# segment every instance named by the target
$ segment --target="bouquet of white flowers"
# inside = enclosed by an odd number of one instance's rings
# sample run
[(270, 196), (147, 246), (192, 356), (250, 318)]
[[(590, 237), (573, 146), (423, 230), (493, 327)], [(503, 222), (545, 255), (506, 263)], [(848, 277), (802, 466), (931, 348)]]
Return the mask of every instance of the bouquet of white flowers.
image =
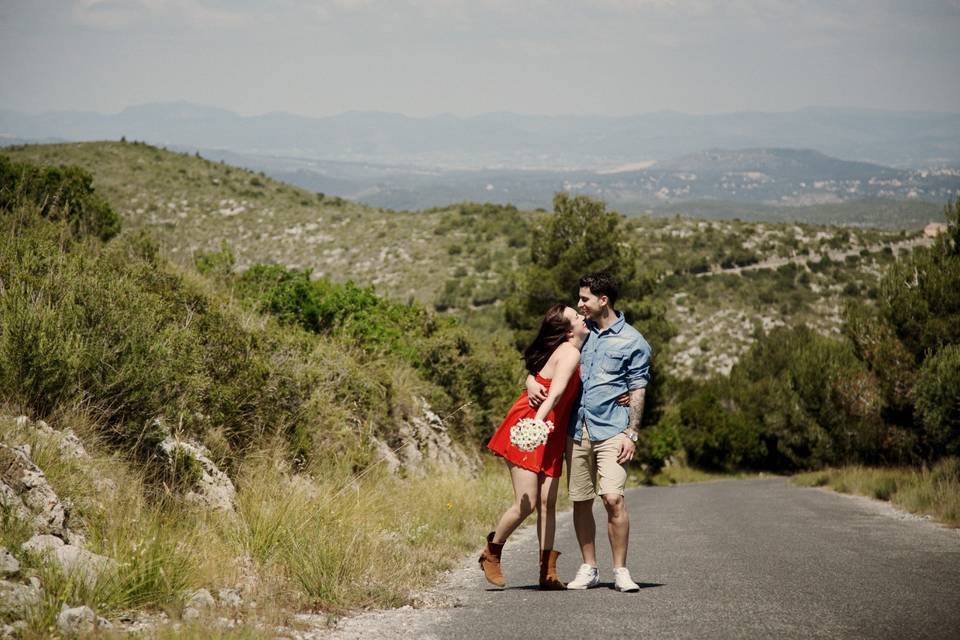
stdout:
[(538, 446), (545, 444), (549, 435), (554, 429), (554, 424), (550, 421), (543, 421), (530, 418), (524, 418), (510, 428), (510, 440), (513, 445), (519, 449), (530, 452), (534, 451)]

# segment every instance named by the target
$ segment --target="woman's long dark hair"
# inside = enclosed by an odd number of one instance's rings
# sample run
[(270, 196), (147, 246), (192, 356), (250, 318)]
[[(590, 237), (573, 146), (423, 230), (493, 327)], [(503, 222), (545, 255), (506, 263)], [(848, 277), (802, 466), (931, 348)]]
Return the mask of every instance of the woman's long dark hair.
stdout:
[(567, 340), (567, 333), (571, 328), (571, 322), (563, 315), (566, 305), (562, 304), (555, 304), (548, 309), (541, 323), (538, 334), (534, 340), (527, 348), (524, 353), (526, 367), (530, 374), (535, 375), (542, 369), (558, 346)]

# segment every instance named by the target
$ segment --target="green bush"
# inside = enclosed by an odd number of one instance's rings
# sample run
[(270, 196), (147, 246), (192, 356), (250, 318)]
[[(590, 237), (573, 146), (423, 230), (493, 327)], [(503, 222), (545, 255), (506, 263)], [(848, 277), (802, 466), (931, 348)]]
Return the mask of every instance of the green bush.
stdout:
[(926, 442), (934, 456), (960, 454), (960, 344), (954, 344), (944, 348), (924, 362), (920, 370), (914, 389), (914, 395), (916, 399), (916, 409)]
[(17, 230), (0, 247), (0, 281), (7, 284), (0, 292), (0, 398), (38, 416), (82, 406), (103, 426), (102, 439), (118, 449), (149, 454), (154, 418), (161, 417), (169, 425), (208, 444), (220, 462), (232, 467), (248, 449), (277, 437), (289, 443), (292, 453), (308, 460), (333, 450), (337, 464), (362, 465), (369, 461), (370, 437), (388, 438), (398, 427), (400, 417), (413, 405), (412, 392), (430, 394), (429, 385), (411, 376), (408, 366), (396, 358), (357, 358), (351, 343), (335, 337), (314, 336), (295, 328), (281, 328), (220, 293), (210, 282), (162, 261), (154, 244), (144, 237), (121, 238), (105, 245), (80, 241), (63, 241), (64, 221), (52, 222), (31, 211), (2, 212), (5, 234), (15, 225)]
[(724, 389), (708, 384), (699, 387), (685, 400), (680, 404), (676, 418), (668, 421), (668, 427), (679, 432), (689, 462), (704, 469), (721, 470), (762, 467), (767, 453), (757, 425), (751, 423), (738, 411), (731, 409), (724, 399)]
[(893, 331), (919, 362), (927, 355), (947, 345), (960, 343), (960, 245), (955, 238), (960, 235), (960, 197), (957, 202), (946, 207), (945, 214), (948, 224), (948, 232), (939, 236), (933, 247), (917, 249), (909, 256), (892, 264), (882, 280), (879, 289), (879, 307), (881, 315)]
[(106, 241), (117, 235), (121, 227), (120, 219), (109, 204), (94, 190), (92, 176), (86, 171), (76, 166), (54, 167), (38, 167), (24, 163), (15, 163), (0, 154), (0, 209), (11, 211), (20, 206), (34, 205), (42, 217), (66, 220), (75, 235), (91, 235)]
[(454, 431), (465, 440), (477, 442), (496, 425), (520, 389), (521, 370), (519, 357), (507, 342), (496, 337), (480, 337), (454, 319), (436, 317), (417, 304), (404, 304), (377, 296), (371, 288), (363, 288), (349, 282), (342, 284), (323, 279), (313, 280), (307, 271), (292, 271), (276, 265), (256, 265), (237, 278), (234, 288), (241, 296), (254, 301), (264, 310), (277, 316), (284, 322), (298, 325), (312, 332), (347, 339), (371, 359), (382, 356), (398, 357), (419, 372), (424, 379), (437, 386), (439, 394), (432, 397), (438, 409), (451, 415)]

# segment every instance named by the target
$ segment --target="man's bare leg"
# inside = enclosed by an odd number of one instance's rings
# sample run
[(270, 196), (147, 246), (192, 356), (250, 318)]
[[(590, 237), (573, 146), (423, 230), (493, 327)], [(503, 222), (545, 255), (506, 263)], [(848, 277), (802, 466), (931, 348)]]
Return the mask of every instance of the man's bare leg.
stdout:
[[(608, 535), (610, 543), (614, 568), (625, 567), (627, 554), (629, 531), (629, 518), (623, 496), (618, 494), (604, 494), (602, 498), (608, 517)], [(579, 539), (579, 529), (577, 533)]]
[(577, 501), (573, 503), (573, 512), (574, 526), (584, 563), (597, 568), (595, 545), (596, 526), (593, 514), (593, 499), (584, 501)]

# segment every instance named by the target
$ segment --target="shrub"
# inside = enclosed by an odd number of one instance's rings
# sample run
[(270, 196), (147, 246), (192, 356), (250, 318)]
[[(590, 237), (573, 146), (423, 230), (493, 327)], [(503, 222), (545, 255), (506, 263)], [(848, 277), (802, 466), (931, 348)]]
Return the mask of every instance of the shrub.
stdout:
[[(0, 280), (8, 284), (0, 293), (0, 397), (40, 417), (76, 405), (85, 406), (103, 426), (102, 437), (115, 448), (150, 455), (147, 425), (158, 415), (188, 435), (216, 446), (218, 463), (234, 464), (249, 447), (275, 436), (289, 443), (293, 452), (307, 459), (327, 451), (337, 451), (337, 463), (365, 465), (371, 437), (378, 432), (393, 433), (399, 425), (394, 413), (412, 405), (411, 392), (425, 393), (423, 382), (402, 383), (404, 364), (398, 359), (356, 359), (349, 343), (329, 337), (314, 337), (296, 328), (283, 329), (216, 292), (211, 283), (162, 261), (153, 242), (141, 237), (122, 238), (105, 245), (62, 241), (65, 222), (52, 222), (20, 209), (3, 218), (9, 224), (16, 218), (18, 232), (0, 246)], [(382, 326), (355, 324), (357, 330), (382, 331)], [(352, 302), (362, 306), (369, 298), (360, 291)]]
[(92, 176), (86, 171), (76, 166), (54, 167), (38, 167), (24, 163), (15, 163), (0, 154), (0, 209), (11, 211), (21, 205), (31, 205), (37, 208), (41, 216), (51, 219), (61, 219), (67, 221), (72, 232), (76, 235), (91, 235), (106, 241), (117, 235), (121, 227), (120, 219), (109, 204), (94, 190)]
[(954, 238), (960, 234), (960, 197), (956, 203), (947, 206), (945, 213), (948, 223), (948, 232), (939, 236), (933, 247), (917, 249), (909, 256), (892, 264), (880, 284), (878, 305), (883, 318), (918, 361), (946, 345), (960, 343), (960, 246)]
[(926, 443), (934, 456), (960, 454), (960, 344), (955, 344), (946, 347), (925, 361), (921, 367), (913, 392), (916, 400), (916, 409)]
[(475, 442), (494, 427), (518, 392), (521, 368), (519, 356), (500, 338), (481, 338), (451, 318), (436, 318), (418, 304), (405, 304), (378, 297), (371, 288), (363, 288), (351, 283), (340, 284), (323, 279), (312, 281), (307, 271), (292, 271), (276, 265), (256, 265), (237, 278), (234, 289), (242, 296), (257, 302), (261, 309), (277, 316), (284, 322), (296, 324), (312, 332), (348, 339), (371, 360), (382, 355), (397, 357), (417, 370), (428, 381), (437, 386), (440, 394), (433, 397), (440, 410), (452, 414), (455, 430), (465, 439)]
[(692, 383), (682, 391), (685, 396), (676, 409), (672, 409), (665, 417), (666, 424), (664, 429), (678, 432), (689, 462), (702, 468), (713, 470), (732, 470), (737, 468), (759, 466), (767, 454), (759, 433), (724, 397), (723, 388), (712, 383)]

